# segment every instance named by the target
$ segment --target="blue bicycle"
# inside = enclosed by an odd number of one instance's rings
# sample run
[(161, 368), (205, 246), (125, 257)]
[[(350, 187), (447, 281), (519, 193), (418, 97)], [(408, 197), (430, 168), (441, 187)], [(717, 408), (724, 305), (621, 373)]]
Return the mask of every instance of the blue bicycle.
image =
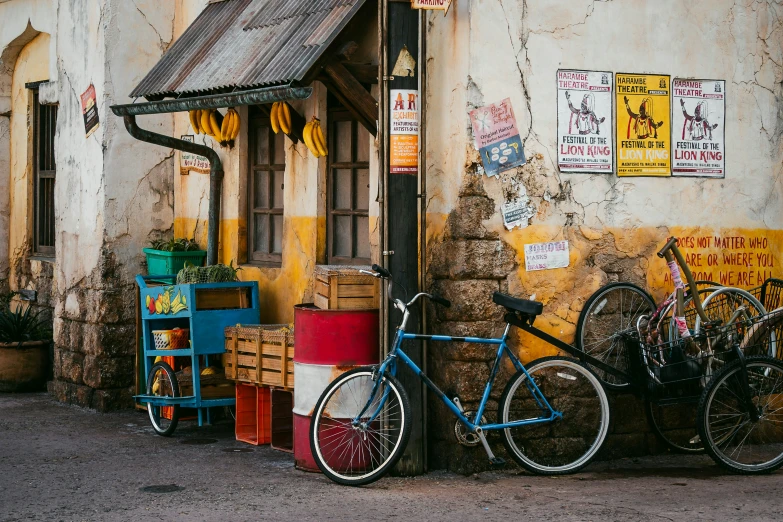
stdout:
[[(408, 397), (396, 377), (398, 360), (410, 367), (456, 416), (455, 434), (459, 443), (468, 446), (482, 445), (494, 467), (505, 463), (503, 459), (495, 456), (486, 440), (485, 431), (502, 430), (504, 446), (515, 461), (530, 472), (551, 475), (573, 473), (587, 465), (600, 449), (608, 431), (610, 414), (607, 396), (598, 378), (580, 360), (563, 357), (545, 357), (532, 362), (526, 368), (508, 347), (510, 325), (517, 326), (559, 347), (570, 347), (532, 326), (544, 305), (495, 292), (493, 299), (495, 303), (506, 308), (506, 326), (502, 338), (483, 338), (412, 334), (405, 332), (410, 308), (421, 297), (426, 297), (443, 306), (450, 307), (450, 302), (433, 294), (419, 293), (408, 303), (393, 298), (393, 284), (390, 272), (373, 264), (374, 273), (366, 273), (389, 281), (388, 296), (403, 316), (391, 350), (383, 362), (375, 366), (357, 368), (338, 377), (325, 390), (316, 404), (310, 430), (311, 450), (321, 471), (332, 480), (343, 485), (364, 485), (378, 480), (397, 463), (407, 444), (411, 426), (411, 415)], [(401, 349), (403, 340), (451, 341), (498, 345), (497, 356), (476, 411), (465, 411), (459, 399), (447, 397)], [(498, 404), (497, 422), (487, 422), (485, 415), (490, 392), (505, 353), (517, 371), (508, 382)]]

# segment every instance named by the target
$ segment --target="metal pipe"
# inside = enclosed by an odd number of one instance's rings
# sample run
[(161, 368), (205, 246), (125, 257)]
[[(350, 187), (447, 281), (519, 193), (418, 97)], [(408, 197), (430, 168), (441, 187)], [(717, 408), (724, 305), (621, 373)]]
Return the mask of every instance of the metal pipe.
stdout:
[(290, 85), (277, 86), (225, 94), (208, 95), (195, 97), (155, 101), (135, 104), (115, 105), (110, 107), (116, 116), (145, 115), (178, 112), (200, 109), (213, 109), (246, 105), (268, 104), (289, 99), (305, 99), (310, 97), (313, 91), (312, 87), (294, 87)]
[(142, 129), (136, 124), (135, 115), (123, 115), (125, 126), (131, 136), (138, 140), (182, 151), (188, 152), (206, 157), (210, 163), (210, 187), (208, 221), (207, 265), (213, 265), (217, 263), (219, 233), (218, 232), (221, 198), (222, 179), (224, 174), (221, 160), (216, 151), (206, 146), (174, 138)]

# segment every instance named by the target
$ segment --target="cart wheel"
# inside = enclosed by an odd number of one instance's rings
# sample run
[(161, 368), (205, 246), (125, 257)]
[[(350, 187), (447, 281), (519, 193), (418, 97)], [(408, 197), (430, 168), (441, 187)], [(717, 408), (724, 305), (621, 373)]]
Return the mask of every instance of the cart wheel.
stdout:
[[(147, 395), (152, 395), (160, 397), (179, 397), (180, 393), (177, 378), (172, 368), (166, 362), (159, 362), (153, 365), (148, 377), (146, 391)], [(179, 405), (163, 406), (154, 405), (148, 402), (147, 408), (151, 423), (153, 428), (158, 435), (165, 436), (170, 436), (175, 430), (177, 426), (180, 414), (179, 409)]]

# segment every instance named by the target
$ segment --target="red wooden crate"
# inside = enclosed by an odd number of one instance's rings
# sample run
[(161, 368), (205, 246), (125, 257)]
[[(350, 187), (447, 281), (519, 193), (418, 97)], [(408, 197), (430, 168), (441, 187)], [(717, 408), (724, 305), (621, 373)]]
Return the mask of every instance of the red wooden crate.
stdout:
[(255, 445), (269, 444), (271, 440), (271, 400), (269, 388), (236, 383), (236, 415), (235, 428), (236, 440)]

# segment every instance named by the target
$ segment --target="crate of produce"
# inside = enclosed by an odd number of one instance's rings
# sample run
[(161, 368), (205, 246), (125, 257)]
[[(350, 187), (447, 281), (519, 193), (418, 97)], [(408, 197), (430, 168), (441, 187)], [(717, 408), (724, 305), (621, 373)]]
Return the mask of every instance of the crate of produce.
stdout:
[(270, 444), (273, 449), (288, 452), (293, 452), (293, 394), (291, 391), (279, 389), (271, 389), (271, 430)]
[(371, 309), (379, 307), (379, 280), (372, 276), (359, 273), (360, 268), (370, 271), (370, 267), (351, 267), (327, 265), (318, 265), (315, 271), (315, 281), (314, 304), (319, 308), (329, 310), (342, 310)]
[(286, 389), (294, 388), (293, 364), (294, 350), (294, 333), (288, 325), (239, 325), (225, 329), (225, 355), (223, 359), (227, 378), (240, 382), (280, 387)]
[[(201, 394), (202, 398), (211, 399), (230, 398), (235, 396), (234, 382), (226, 378), (225, 372), (221, 369), (214, 369), (210, 367), (203, 370), (200, 379)], [(194, 395), (193, 384), (192, 367), (188, 366), (176, 373), (181, 396), (185, 397)]]
[(270, 388), (237, 383), (236, 388), (236, 413), (235, 430), (236, 440), (255, 445), (269, 444), (271, 440), (271, 409)]

